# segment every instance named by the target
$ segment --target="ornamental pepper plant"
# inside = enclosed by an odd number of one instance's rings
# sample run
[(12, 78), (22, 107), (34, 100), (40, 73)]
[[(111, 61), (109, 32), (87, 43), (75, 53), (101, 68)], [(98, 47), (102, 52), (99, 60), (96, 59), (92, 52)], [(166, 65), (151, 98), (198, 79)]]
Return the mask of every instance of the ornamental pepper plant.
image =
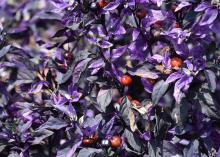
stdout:
[(215, 0), (0, 0), (0, 157), (216, 157), (220, 156), (220, 14), (220, 0)]

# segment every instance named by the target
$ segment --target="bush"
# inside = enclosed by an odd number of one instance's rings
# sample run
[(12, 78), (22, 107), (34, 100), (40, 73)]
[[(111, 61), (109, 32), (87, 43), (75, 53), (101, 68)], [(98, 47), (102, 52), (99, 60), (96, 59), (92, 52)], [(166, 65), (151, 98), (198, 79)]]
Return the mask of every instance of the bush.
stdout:
[(219, 10), (220, 2), (216, 0), (207, 1), (203, 0), (110, 0), (1, 0), (0, 5), (0, 88), (0, 157), (90, 157), (95, 156), (160, 157), (208, 157), (220, 155), (220, 127), (219, 123), (220, 117), (220, 60), (219, 29), (220, 23)]

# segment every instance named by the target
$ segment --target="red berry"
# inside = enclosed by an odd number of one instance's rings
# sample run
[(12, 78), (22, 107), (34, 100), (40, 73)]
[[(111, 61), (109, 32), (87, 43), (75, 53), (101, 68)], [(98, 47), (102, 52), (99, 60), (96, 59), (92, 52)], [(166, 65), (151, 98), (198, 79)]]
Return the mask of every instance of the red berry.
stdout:
[(100, 8), (105, 8), (103, 7), (107, 6), (108, 3), (104, 0), (100, 0), (98, 3), (98, 4)]
[(88, 146), (92, 145), (95, 141), (94, 140), (89, 138), (85, 138), (84, 140), (83, 138), (83, 142), (82, 140), (83, 145)]
[(136, 14), (137, 18), (142, 19), (145, 17), (146, 17), (147, 13), (145, 10), (139, 10), (141, 11), (137, 11)]
[(117, 148), (121, 146), (122, 142), (122, 140), (120, 136), (113, 136), (110, 140), (112, 148)]
[[(121, 104), (122, 102), (122, 98), (121, 96), (118, 100), (118, 103)], [(131, 101), (132, 99), (133, 98), (129, 95), (125, 96)]]
[(128, 75), (123, 75), (121, 78), (121, 84), (125, 86), (128, 86), (132, 84), (132, 78)]
[(171, 59), (171, 64), (172, 68), (176, 68), (174, 69), (178, 68), (177, 69), (181, 67), (183, 63), (182, 59), (177, 57), (175, 57)]
[(64, 58), (68, 61), (74, 60), (73, 59), (73, 54), (70, 52), (65, 52), (64, 54)]
[(133, 100), (132, 99), (131, 104), (137, 108), (140, 108), (141, 107), (141, 103), (137, 100)]

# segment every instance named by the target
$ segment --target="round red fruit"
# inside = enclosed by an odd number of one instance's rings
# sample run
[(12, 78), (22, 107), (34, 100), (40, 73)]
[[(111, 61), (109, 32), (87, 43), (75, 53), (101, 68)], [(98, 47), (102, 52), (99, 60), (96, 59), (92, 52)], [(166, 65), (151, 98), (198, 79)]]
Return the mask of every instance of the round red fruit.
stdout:
[(112, 148), (117, 148), (121, 146), (122, 142), (122, 140), (120, 136), (113, 136), (110, 140)]
[(70, 52), (65, 52), (64, 54), (64, 58), (69, 61), (73, 60), (73, 54)]
[(175, 57), (171, 59), (171, 64), (172, 68), (176, 68), (174, 69), (179, 68), (182, 66), (183, 62), (181, 58)]
[(105, 8), (103, 7), (107, 6), (108, 3), (104, 0), (100, 0), (98, 3), (98, 4), (100, 8)]
[(132, 78), (128, 75), (123, 75), (121, 78), (121, 84), (125, 86), (128, 86), (132, 84)]

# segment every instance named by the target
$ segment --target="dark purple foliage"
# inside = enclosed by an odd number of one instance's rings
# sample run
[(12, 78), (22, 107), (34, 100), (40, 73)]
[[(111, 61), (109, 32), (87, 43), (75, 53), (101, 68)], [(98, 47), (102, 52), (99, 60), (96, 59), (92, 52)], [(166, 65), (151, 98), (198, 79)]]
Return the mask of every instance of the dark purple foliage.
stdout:
[[(96, 0), (0, 0), (0, 7), (0, 157), (91, 157), (95, 156), (148, 157), (220, 157), (220, 23), (220, 0)], [(123, 74), (132, 79), (128, 84), (121, 82)]]

